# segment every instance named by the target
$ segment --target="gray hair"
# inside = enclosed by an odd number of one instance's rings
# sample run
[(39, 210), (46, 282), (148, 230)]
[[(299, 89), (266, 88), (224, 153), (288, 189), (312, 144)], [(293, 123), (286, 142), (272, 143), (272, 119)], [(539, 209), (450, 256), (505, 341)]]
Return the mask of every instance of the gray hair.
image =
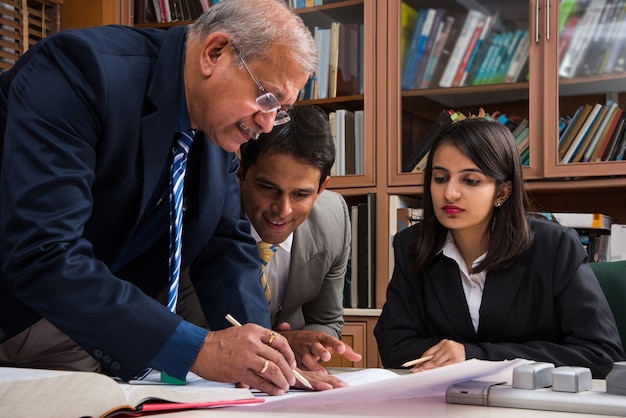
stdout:
[(246, 61), (262, 57), (272, 46), (281, 46), (288, 50), (293, 58), (300, 66), (302, 70), (310, 74), (316, 72), (318, 56), (315, 42), (309, 30), (298, 15), (288, 8), (285, 2), (278, 0), (221, 0), (216, 5), (212, 6), (189, 27), (189, 42), (200, 42), (212, 33), (220, 31), (227, 34), (242, 56)]

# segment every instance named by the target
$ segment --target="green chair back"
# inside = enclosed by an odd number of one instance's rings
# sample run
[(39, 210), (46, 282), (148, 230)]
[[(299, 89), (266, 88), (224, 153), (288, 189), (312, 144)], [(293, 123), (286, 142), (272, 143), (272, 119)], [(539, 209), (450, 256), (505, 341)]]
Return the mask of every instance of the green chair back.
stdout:
[(623, 347), (626, 349), (626, 259), (621, 261), (605, 262), (595, 262), (589, 263), (597, 278), (605, 294), (614, 317), (621, 337)]

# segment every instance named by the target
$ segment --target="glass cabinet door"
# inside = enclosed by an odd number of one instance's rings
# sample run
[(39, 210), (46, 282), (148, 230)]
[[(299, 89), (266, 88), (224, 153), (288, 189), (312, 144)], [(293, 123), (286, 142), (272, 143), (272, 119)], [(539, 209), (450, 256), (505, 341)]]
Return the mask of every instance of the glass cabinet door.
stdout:
[(550, 21), (554, 28), (553, 32), (558, 35), (558, 43), (552, 43), (546, 51), (546, 61), (551, 60), (556, 71), (546, 75), (558, 81), (547, 80), (546, 86), (550, 90), (552, 85), (558, 85), (558, 102), (554, 104), (559, 112), (546, 121), (546, 174), (552, 177), (595, 176), (612, 176), (626, 173), (626, 165), (622, 162), (625, 151), (624, 107), (626, 103), (626, 0), (553, 0), (558, 6), (558, 10)]
[(336, 143), (336, 158), (331, 175), (331, 188), (367, 187), (375, 185), (375, 170), (374, 135), (376, 124), (374, 108), (376, 101), (376, 85), (374, 69), (376, 65), (376, 2), (361, 0), (343, 0), (320, 2), (294, 2), (294, 9), (309, 28), (315, 39), (319, 55), (319, 64), (318, 69), (301, 93), (299, 104), (315, 104), (327, 112)]
[(540, 62), (537, 58), (538, 44), (535, 40), (538, 11), (527, 1), (495, 1), (453, 0), (419, 1), (415, 0), (389, 1), (389, 91), (397, 92), (394, 98), (390, 92), (388, 109), (390, 162), (388, 172), (389, 186), (422, 184), (422, 172), (430, 143), (440, 128), (448, 125), (455, 120), (478, 115), (499, 120), (512, 131), (516, 139), (526, 178), (535, 178), (541, 175), (541, 153), (534, 149), (541, 122), (534, 120), (542, 115), (529, 105), (541, 91), (542, 73), (532, 66)]

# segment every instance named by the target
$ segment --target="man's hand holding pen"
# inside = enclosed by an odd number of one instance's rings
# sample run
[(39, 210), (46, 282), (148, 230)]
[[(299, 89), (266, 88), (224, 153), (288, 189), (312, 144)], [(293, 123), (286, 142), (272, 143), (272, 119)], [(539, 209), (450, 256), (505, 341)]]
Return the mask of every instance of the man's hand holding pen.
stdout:
[(288, 391), (290, 387), (296, 385), (296, 379), (293, 370), (296, 364), (295, 357), (286, 339), (277, 333), (272, 333), (266, 328), (253, 324), (245, 324), (237, 327), (230, 327), (222, 330), (209, 332), (190, 370), (204, 379), (229, 383), (236, 382), (254, 388), (271, 395), (281, 395)]

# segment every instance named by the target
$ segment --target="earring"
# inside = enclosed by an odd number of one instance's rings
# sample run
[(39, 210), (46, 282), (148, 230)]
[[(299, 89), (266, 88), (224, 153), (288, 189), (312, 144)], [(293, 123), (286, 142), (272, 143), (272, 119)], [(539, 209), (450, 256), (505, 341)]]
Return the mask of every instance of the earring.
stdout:
[(501, 207), (503, 203), (501, 200), (497, 200), (495, 203), (495, 207)]

